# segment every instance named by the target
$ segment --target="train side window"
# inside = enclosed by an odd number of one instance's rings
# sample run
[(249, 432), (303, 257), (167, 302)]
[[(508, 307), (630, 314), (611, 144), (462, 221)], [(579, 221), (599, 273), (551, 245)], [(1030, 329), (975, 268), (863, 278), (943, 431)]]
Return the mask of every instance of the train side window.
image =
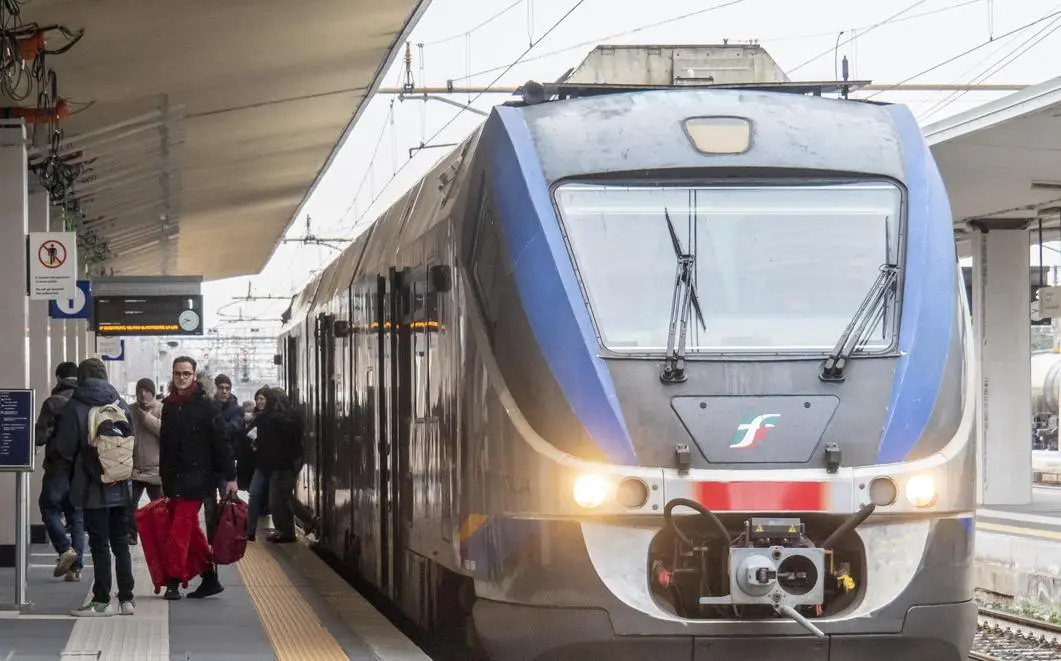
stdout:
[(489, 198), (484, 194), (481, 204), (475, 246), (473, 254), (474, 266), (473, 271), (477, 288), (487, 321), (492, 323), (496, 321), (499, 302), (499, 288), (497, 284), (501, 259), (498, 230), (495, 217), (491, 207)]

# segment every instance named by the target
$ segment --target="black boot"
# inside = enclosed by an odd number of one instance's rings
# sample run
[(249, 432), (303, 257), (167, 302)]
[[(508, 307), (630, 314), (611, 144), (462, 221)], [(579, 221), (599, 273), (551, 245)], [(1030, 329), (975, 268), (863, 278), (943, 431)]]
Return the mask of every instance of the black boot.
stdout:
[(178, 600), (182, 598), (179, 588), (180, 583), (179, 579), (174, 579), (167, 579), (166, 586), (166, 591), (163, 596), (164, 599), (169, 600)]
[(216, 566), (211, 566), (208, 570), (201, 575), (202, 579), (200, 584), (195, 591), (188, 594), (188, 598), (199, 599), (217, 595), (224, 591), (224, 587), (219, 582)]

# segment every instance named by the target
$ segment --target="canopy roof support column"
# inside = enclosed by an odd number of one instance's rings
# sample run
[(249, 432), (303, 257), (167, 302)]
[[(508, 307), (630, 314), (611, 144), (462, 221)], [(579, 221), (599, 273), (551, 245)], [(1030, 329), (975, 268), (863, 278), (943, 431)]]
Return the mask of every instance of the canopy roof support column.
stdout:
[(973, 237), (973, 321), (979, 367), (978, 396), (978, 429), (979, 503), (985, 506), (1030, 504), (1032, 496), (1032, 470), (1030, 364), (1031, 357), (1028, 282), (1029, 236), (1025, 229), (988, 229), (981, 225)]
[[(4, 191), (0, 198), (0, 282), (6, 283), (0, 290), (0, 362), (0, 388), (24, 389), (30, 386), (27, 349), (28, 298), (26, 288), (26, 237), (28, 230), (28, 184), (26, 131), (22, 124), (0, 124), (0, 187)], [(26, 558), (23, 551), (16, 550), (16, 525), (27, 523), (17, 512), (16, 502), (25, 505), (24, 496), (16, 498), (16, 483), (26, 492), (29, 480), (17, 479), (13, 473), (0, 473), (0, 567), (15, 567), (17, 559), (24, 562)]]

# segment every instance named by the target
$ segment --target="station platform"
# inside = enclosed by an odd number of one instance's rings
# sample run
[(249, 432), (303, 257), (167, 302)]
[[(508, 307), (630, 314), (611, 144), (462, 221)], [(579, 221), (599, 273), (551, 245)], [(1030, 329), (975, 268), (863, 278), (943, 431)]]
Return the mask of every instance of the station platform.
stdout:
[(976, 545), (975, 587), (991, 599), (1031, 608), (1044, 617), (1061, 617), (1061, 488), (1040, 485), (1033, 488), (1033, 501), (1031, 505), (1019, 507), (997, 506), (978, 510), (976, 521), (977, 530)]
[[(52, 577), (55, 555), (50, 546), (34, 544), (30, 561), (28, 595), (33, 607), (26, 612), (0, 611), (0, 661), (163, 661), (230, 661), (235, 660), (330, 661), (350, 659), (360, 661), (430, 661), (427, 656), (318, 557), (306, 543), (274, 544), (260, 541), (248, 544), (246, 556), (237, 565), (220, 567), (220, 579), (226, 590), (215, 598), (167, 601), (154, 594), (141, 547), (132, 547), (136, 583), (134, 616), (75, 618), (68, 613), (89, 600), (93, 574), (89, 557), (80, 582), (67, 582)], [(14, 569), (0, 571), (0, 602), (12, 603), (14, 595)], [(193, 590), (198, 579), (188, 585)]]
[(1061, 452), (1045, 450), (1033, 450), (1032, 464), (1033, 468), (1033, 483), (1054, 486), (1061, 486)]

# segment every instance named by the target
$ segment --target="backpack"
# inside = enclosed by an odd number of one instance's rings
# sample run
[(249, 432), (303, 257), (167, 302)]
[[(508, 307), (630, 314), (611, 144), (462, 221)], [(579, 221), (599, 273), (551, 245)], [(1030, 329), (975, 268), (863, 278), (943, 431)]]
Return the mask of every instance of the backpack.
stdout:
[(104, 484), (113, 484), (131, 479), (132, 474), (135, 439), (132, 427), (118, 401), (114, 403), (90, 408), (87, 418), (88, 445), (94, 452), (99, 469), (99, 480)]

